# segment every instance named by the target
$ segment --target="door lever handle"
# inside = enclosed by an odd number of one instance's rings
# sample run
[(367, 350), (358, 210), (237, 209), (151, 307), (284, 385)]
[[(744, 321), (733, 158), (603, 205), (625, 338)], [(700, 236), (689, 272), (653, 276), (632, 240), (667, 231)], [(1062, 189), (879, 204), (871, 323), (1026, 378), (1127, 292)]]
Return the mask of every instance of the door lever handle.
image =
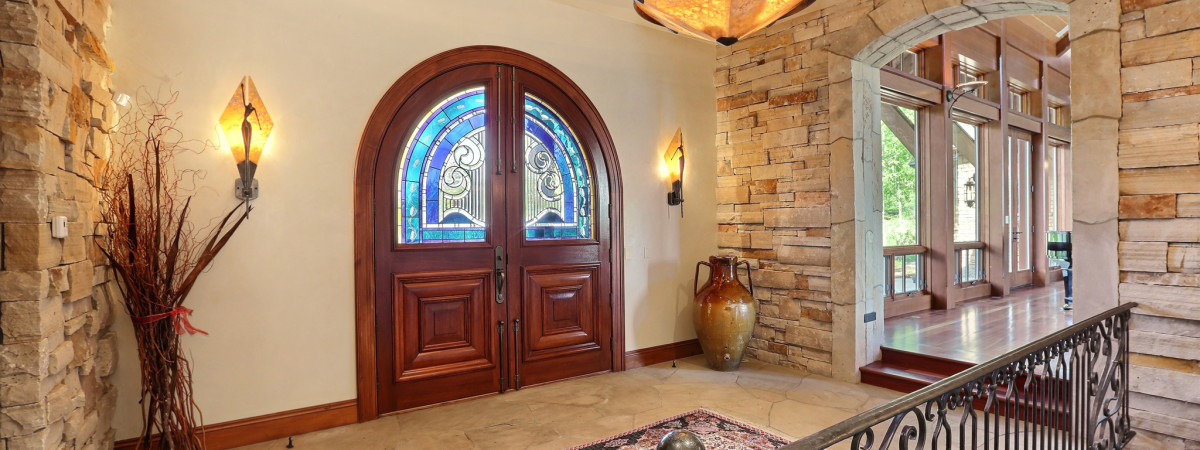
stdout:
[(495, 246), (495, 280), (496, 294), (495, 299), (497, 304), (503, 304), (505, 299), (505, 293), (506, 277), (505, 270), (506, 264), (504, 247), (500, 246)]
[(504, 271), (500, 269), (496, 269), (496, 302), (499, 304), (503, 304), (505, 299), (505, 293), (506, 275)]

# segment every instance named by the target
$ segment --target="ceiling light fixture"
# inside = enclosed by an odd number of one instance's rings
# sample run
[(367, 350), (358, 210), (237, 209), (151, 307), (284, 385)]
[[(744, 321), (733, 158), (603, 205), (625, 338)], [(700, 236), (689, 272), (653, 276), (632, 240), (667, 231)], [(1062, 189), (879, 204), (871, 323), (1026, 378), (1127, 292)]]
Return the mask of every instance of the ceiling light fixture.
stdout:
[(783, 18), (796, 13), (811, 5), (816, 0), (632, 0), (639, 15), (648, 21), (667, 28), (676, 33), (688, 35), (730, 46), (747, 36), (770, 25)]

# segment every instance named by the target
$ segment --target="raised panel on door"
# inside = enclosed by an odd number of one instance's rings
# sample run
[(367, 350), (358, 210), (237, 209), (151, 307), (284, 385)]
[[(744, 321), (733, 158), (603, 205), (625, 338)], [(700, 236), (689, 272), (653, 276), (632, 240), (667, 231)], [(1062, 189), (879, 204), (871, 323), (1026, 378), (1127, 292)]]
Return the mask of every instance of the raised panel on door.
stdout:
[(393, 339), (398, 350), (394, 371), (394, 382), (414, 381), (431, 378), (457, 375), (495, 368), (497, 364), (489, 350), (495, 346), (496, 333), (491, 333), (489, 324), (495, 320), (491, 304), (492, 271), (483, 270), (399, 275), (395, 275), (394, 321), (397, 325)]
[(598, 264), (591, 265), (526, 267), (523, 289), (526, 293), (523, 307), (528, 345), (525, 353), (525, 361), (535, 361), (602, 349), (597, 331), (602, 327), (596, 314), (598, 293), (597, 275)]

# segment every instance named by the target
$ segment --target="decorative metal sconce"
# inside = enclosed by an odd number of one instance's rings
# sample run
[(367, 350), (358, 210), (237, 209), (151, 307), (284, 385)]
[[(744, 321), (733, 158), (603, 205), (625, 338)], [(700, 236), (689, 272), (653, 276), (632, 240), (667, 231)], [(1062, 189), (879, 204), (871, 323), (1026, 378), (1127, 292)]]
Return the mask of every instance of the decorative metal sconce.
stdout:
[(645, 20), (664, 27), (678, 34), (684, 34), (729, 46), (748, 35), (764, 28), (783, 18), (796, 13), (813, 4), (814, 0), (632, 0), (636, 11)]
[[(682, 193), (682, 183), (685, 160), (685, 155), (681, 127), (675, 134), (673, 139), (665, 152), (663, 156), (669, 171), (669, 178), (671, 189), (667, 194), (667, 201), (668, 205), (682, 205), (684, 200)], [(681, 207), (681, 218), (683, 214), (682, 206)]]
[(969, 207), (974, 207), (976, 202), (977, 197), (976, 190), (976, 183), (973, 177), (967, 180), (964, 184), (965, 191), (964, 196), (964, 203)]
[(248, 201), (258, 198), (258, 182), (254, 178), (259, 158), (273, 127), (273, 123), (251, 78), (247, 76), (243, 79), (220, 118), (219, 123), (223, 131), (238, 168), (239, 177), (235, 182), (235, 194), (239, 200)]
[(973, 92), (987, 85), (989, 83), (985, 80), (981, 80), (979, 81), (972, 81), (959, 84), (952, 89), (946, 91), (946, 99), (948, 103), (948, 107), (952, 107), (955, 102), (965, 95)]

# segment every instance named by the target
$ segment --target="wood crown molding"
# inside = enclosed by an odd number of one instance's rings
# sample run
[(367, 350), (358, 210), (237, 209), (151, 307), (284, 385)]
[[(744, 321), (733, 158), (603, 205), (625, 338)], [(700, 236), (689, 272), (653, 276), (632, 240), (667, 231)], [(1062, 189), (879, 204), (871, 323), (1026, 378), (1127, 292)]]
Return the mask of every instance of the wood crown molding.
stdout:
[(631, 369), (702, 354), (702, 350), (698, 339), (690, 339), (692, 340), (683, 341), (651, 347), (626, 352), (624, 357), (626, 369)]
[[(202, 441), (206, 448), (218, 450), (242, 446), (355, 423), (357, 419), (357, 400), (348, 400), (269, 414), (203, 426), (200, 429)], [(139, 438), (132, 438), (115, 442), (114, 449), (137, 449)], [(158, 436), (152, 439), (157, 442)]]

